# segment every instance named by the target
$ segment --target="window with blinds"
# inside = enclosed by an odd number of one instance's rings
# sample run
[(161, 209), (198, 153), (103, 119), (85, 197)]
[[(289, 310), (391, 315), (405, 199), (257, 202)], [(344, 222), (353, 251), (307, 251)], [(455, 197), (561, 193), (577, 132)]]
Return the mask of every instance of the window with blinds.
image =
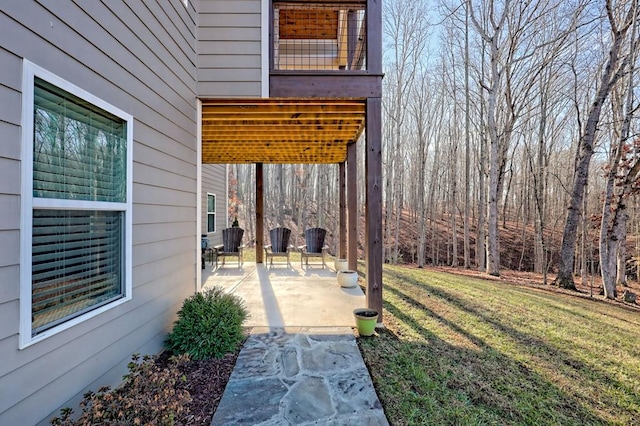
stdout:
[[(27, 180), (31, 180), (31, 194), (29, 228), (31, 240), (30, 261), (30, 318), (30, 336), (34, 338), (73, 319), (130, 296), (130, 264), (130, 235), (130, 202), (127, 191), (130, 187), (130, 133), (131, 117), (53, 75), (46, 79), (33, 72), (32, 135), (28, 136), (32, 145), (32, 163)], [(63, 89), (52, 81), (73, 89), (74, 93)], [(42, 69), (41, 74), (49, 75)]]
[(216, 199), (215, 195), (211, 194), (207, 194), (207, 233), (211, 233), (216, 231), (215, 223), (216, 207)]

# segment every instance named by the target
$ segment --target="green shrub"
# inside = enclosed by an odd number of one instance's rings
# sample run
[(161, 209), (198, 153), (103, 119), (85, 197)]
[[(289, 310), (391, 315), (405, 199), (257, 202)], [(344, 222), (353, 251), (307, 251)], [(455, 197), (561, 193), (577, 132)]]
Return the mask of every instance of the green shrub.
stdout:
[(91, 392), (86, 393), (80, 405), (82, 412), (78, 419), (73, 419), (73, 411), (70, 407), (62, 409), (60, 418), (56, 417), (51, 420), (51, 424), (63, 426), (79, 426), (100, 424), (129, 425), (173, 425), (177, 416), (188, 410), (187, 404), (192, 400), (187, 390), (176, 390), (176, 383), (187, 380), (180, 372), (178, 367), (188, 361), (188, 356), (174, 357), (167, 368), (162, 369), (156, 365), (152, 357), (144, 356), (141, 360), (138, 354), (133, 354), (132, 361), (128, 365), (129, 373), (124, 376), (125, 382), (122, 386), (114, 390), (107, 387), (100, 388), (97, 393)]
[(214, 287), (187, 298), (178, 314), (173, 330), (169, 335), (166, 341), (167, 348), (177, 355), (187, 353), (192, 359), (199, 360), (222, 357), (227, 353), (235, 351), (245, 338), (242, 325), (247, 316), (247, 311), (242, 300), (238, 297), (227, 293), (220, 287)]

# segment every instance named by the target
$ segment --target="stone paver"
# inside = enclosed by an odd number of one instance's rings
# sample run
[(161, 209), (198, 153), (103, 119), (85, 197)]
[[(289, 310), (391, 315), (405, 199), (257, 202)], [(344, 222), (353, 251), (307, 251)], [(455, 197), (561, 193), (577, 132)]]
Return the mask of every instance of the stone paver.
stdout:
[(388, 425), (387, 421), (350, 327), (295, 328), (256, 329), (244, 345), (224, 394), (212, 421), (212, 425), (250, 424), (255, 425)]

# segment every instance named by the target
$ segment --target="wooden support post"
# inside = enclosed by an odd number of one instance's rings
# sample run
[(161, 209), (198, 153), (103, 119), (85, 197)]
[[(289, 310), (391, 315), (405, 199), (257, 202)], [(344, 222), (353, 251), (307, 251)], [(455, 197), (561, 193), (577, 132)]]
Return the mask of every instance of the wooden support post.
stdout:
[(382, 323), (382, 167), (381, 136), (381, 98), (368, 98), (366, 110), (366, 155), (365, 159), (366, 189), (366, 227), (365, 232), (366, 274), (367, 290), (366, 295), (368, 307), (377, 310), (380, 314), (378, 322)]
[(264, 207), (263, 188), (263, 163), (256, 163), (256, 263), (263, 263), (264, 225), (264, 216), (263, 211)]
[(337, 254), (338, 258), (342, 259), (346, 259), (347, 249), (347, 225), (346, 218), (347, 214), (346, 195), (345, 163), (341, 162), (339, 165), (339, 216), (339, 250)]
[(347, 32), (348, 36), (347, 47), (347, 53), (348, 69), (354, 69), (354, 61), (358, 39), (358, 31), (357, 27), (358, 23), (357, 12), (354, 10), (349, 10), (347, 16)]
[(366, 56), (367, 70), (372, 73), (378, 74), (382, 74), (382, 0), (368, 0), (367, 3), (366, 18), (367, 22), (366, 27), (366, 44), (367, 54)]
[(357, 259), (358, 255), (357, 251), (358, 241), (358, 216), (357, 193), (357, 145), (355, 142), (347, 145), (347, 175), (346, 179), (347, 183), (347, 204), (348, 253), (347, 251), (348, 267), (351, 270), (357, 270)]

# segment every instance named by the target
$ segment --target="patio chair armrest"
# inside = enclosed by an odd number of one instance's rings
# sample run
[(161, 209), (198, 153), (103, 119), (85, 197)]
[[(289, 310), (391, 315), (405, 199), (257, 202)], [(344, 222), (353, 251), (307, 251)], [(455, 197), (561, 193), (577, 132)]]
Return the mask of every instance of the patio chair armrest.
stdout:
[(215, 245), (217, 246), (213, 246), (213, 249), (217, 251), (223, 251), (224, 245)]
[(300, 251), (301, 251), (305, 250), (307, 246), (306, 247), (306, 243), (305, 245), (301, 245), (296, 248)]

